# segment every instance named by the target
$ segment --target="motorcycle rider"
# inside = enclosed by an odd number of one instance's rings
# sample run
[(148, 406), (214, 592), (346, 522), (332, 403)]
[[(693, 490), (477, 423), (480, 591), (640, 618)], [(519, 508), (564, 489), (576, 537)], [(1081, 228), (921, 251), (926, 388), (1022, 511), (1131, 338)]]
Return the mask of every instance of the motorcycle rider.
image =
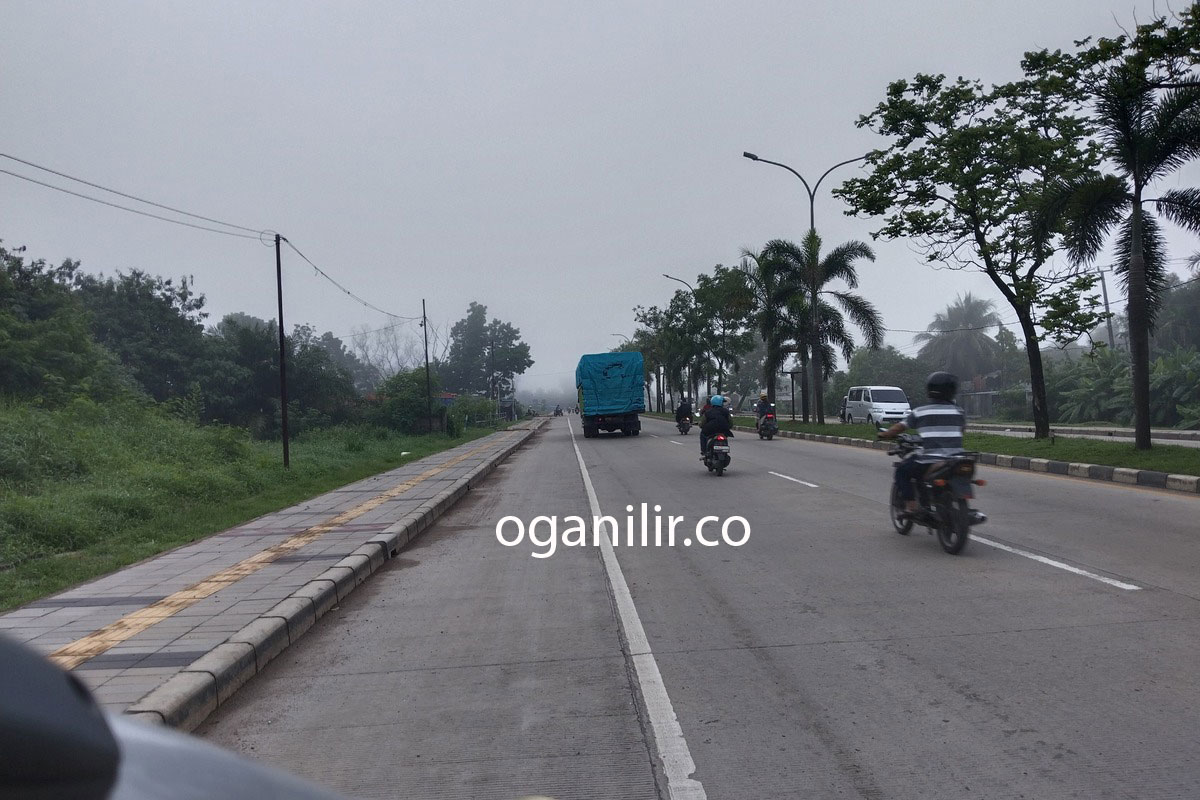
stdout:
[(683, 420), (686, 419), (690, 421), (692, 413), (692, 407), (689, 398), (685, 396), (681, 400), (679, 405), (675, 411), (675, 420), (677, 424)]
[(917, 510), (917, 500), (913, 482), (921, 479), (928, 466), (950, 456), (964, 453), (963, 439), (966, 422), (965, 412), (953, 402), (959, 384), (956, 376), (943, 370), (929, 374), (926, 383), (927, 394), (931, 402), (911, 410), (904, 421), (894, 424), (886, 431), (878, 434), (880, 439), (893, 439), (910, 428), (921, 435), (921, 450), (901, 463), (895, 470), (897, 487), (906, 505), (902, 517), (912, 517)]
[(756, 429), (758, 428), (764, 416), (769, 413), (771, 405), (768, 399), (768, 395), (765, 391), (760, 393), (759, 401), (754, 406), (756, 417)]
[(714, 395), (700, 421), (701, 429), (700, 437), (701, 459), (702, 461), (707, 448), (708, 437), (721, 433), (732, 436), (732, 420), (730, 411), (725, 405), (725, 398), (719, 395)]

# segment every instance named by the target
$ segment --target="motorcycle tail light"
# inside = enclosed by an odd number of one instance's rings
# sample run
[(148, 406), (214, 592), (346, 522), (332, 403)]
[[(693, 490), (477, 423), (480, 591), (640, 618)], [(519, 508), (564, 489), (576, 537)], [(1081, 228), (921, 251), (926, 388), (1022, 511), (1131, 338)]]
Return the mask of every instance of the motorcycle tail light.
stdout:
[(985, 486), (988, 482), (984, 479), (976, 479), (971, 482), (978, 486)]
[(716, 436), (716, 440), (719, 441), (726, 441), (726, 437), (723, 435), (721, 435), (720, 434)]
[(939, 478), (932, 481), (932, 485), (939, 487), (945, 487), (947, 484), (947, 480)]
[(774, 419), (776, 415), (772, 414), (767, 414), (766, 417), (768, 419)]

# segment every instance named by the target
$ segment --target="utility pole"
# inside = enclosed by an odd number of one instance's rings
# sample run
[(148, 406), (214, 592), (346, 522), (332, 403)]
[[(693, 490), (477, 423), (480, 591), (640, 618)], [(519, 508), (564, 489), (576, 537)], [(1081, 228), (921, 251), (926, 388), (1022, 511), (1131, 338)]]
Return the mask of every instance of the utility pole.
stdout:
[(1098, 271), (1102, 286), (1102, 292), (1106, 315), (1106, 319), (1108, 339), (1108, 344), (1111, 349), (1115, 349), (1115, 340), (1113, 331), (1112, 320), (1105, 278), (1105, 270), (1098, 267)]
[(495, 405), (495, 416), (498, 421), (499, 417), (499, 388), (496, 380), (495, 351), (495, 345), (494, 338), (490, 340), (490, 349), (491, 367), (490, 374), (491, 392)]
[(422, 318), (421, 327), (423, 328), (424, 340), (424, 352), (427, 390), (427, 403), (428, 429), (431, 434), (433, 431), (432, 397), (431, 378), (428, 349), (428, 335), (426, 309), (426, 304), (425, 299), (422, 299)]
[(288, 418), (288, 403), (286, 377), (286, 345), (283, 312), (281, 256), (281, 234), (275, 233), (275, 246), (277, 281), (278, 321), (281, 424), (283, 451), (283, 462), (285, 469), (290, 469)]

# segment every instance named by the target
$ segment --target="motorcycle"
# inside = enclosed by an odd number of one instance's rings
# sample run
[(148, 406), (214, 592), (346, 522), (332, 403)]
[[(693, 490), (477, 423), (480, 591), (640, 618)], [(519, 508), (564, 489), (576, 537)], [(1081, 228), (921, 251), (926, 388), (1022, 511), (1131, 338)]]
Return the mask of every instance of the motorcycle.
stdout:
[(684, 417), (677, 421), (676, 425), (681, 435), (687, 435), (692, 425), (690, 418)]
[(723, 475), (724, 470), (728, 467), (731, 461), (728, 439), (732, 434), (717, 433), (709, 438), (703, 460), (705, 465), (710, 472), (714, 472), (719, 476)]
[[(966, 545), (970, 527), (987, 521), (987, 515), (971, 508), (968, 501), (974, 498), (973, 486), (984, 486), (986, 481), (975, 477), (977, 454), (969, 452), (949, 457), (930, 465), (916, 484), (918, 509), (913, 516), (901, 518), (905, 503), (893, 479), (889, 507), (890, 519), (897, 533), (907, 536), (916, 522), (924, 526), (930, 534), (936, 533), (943, 550), (950, 554), (959, 554)], [(901, 457), (895, 468), (920, 448), (920, 438), (909, 434), (900, 434), (894, 447), (887, 454)]]
[(771, 440), (778, 431), (778, 426), (774, 409), (774, 404), (770, 404), (770, 410), (759, 419), (758, 424), (758, 434), (761, 439)]

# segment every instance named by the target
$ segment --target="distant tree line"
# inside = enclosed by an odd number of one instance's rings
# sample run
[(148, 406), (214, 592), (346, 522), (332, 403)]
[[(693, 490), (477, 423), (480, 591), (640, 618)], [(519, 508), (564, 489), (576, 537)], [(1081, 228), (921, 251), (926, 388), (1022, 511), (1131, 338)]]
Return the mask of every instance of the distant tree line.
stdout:
[[(0, 395), (13, 401), (55, 406), (81, 395), (98, 401), (132, 400), (157, 404), (168, 412), (201, 423), (216, 423), (246, 428), (259, 438), (277, 438), (280, 430), (278, 329), (275, 322), (235, 312), (206, 327), (205, 298), (187, 277), (176, 280), (133, 270), (110, 276), (85, 273), (78, 261), (68, 260), (56, 266), (0, 248)], [(407, 343), (408, 358), (396, 358), (398, 349), (376, 346), (382, 339), (359, 334), (349, 345), (339, 337), (302, 323), (293, 327), (286, 340), (290, 432), (347, 423), (372, 423), (412, 433), (426, 426), (429, 404), (424, 367), (412, 356), (417, 350)], [(480, 325), (487, 308), (472, 302), (467, 318), (454, 326), (446, 358), (433, 360), (431, 389), (486, 396), (490, 385), (503, 389), (533, 362), (516, 328), (498, 320)], [(447, 413), (440, 399), (433, 404), (438, 418)]]

